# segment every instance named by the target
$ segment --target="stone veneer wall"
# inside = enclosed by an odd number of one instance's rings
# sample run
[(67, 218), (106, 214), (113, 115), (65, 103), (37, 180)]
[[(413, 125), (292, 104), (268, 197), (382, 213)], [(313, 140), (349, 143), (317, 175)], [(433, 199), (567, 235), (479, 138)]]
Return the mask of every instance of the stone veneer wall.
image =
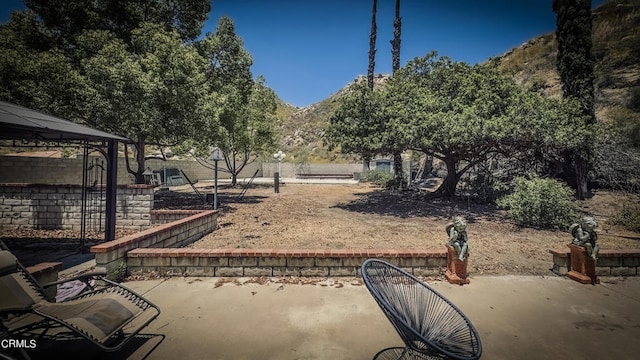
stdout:
[(422, 249), (410, 250), (367, 249), (357, 250), (338, 249), (324, 250), (286, 249), (282, 250), (266, 249), (150, 249), (139, 248), (126, 253), (128, 275), (151, 273), (162, 276), (213, 276), (217, 277), (290, 276), (360, 276), (360, 266), (367, 258), (379, 258), (398, 266), (417, 276), (440, 276), (446, 267), (447, 255), (445, 250), (426, 250)]
[[(81, 223), (82, 187), (78, 185), (17, 184), (0, 184), (0, 229), (55, 229), (80, 230)], [(140, 231), (153, 226), (151, 214), (154, 198), (154, 192), (153, 187), (146, 185), (119, 185), (117, 189), (117, 198), (116, 229), (123, 229)], [(87, 229), (98, 227), (101, 218), (101, 230), (104, 230), (104, 221), (105, 201), (89, 192), (88, 197), (87, 210), (91, 215), (91, 219), (87, 219)]]

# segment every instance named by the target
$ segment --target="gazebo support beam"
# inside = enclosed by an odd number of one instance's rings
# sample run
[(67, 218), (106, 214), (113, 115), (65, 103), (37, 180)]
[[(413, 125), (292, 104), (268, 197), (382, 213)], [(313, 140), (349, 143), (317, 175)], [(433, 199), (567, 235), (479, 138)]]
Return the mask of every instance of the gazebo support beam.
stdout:
[(111, 241), (115, 239), (116, 217), (117, 185), (117, 175), (118, 145), (118, 140), (112, 139), (108, 141), (107, 161), (106, 198), (105, 233), (105, 241)]

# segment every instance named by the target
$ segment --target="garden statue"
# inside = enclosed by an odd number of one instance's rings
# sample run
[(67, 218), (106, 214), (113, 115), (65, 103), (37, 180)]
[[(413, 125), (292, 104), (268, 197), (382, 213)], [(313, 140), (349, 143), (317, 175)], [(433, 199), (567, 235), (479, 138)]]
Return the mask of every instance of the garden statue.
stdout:
[(596, 221), (591, 217), (584, 216), (582, 219), (581, 223), (575, 223), (570, 226), (570, 231), (573, 237), (572, 244), (580, 246), (585, 248), (588, 255), (592, 257), (594, 261), (597, 260), (597, 256), (599, 251), (599, 246), (597, 240), (597, 234), (595, 230), (598, 225)]
[(465, 256), (469, 250), (467, 233), (466, 232), (466, 222), (464, 218), (458, 216), (453, 219), (453, 222), (446, 226), (446, 231), (449, 236), (448, 245), (454, 247), (458, 255), (459, 260), (463, 261)]

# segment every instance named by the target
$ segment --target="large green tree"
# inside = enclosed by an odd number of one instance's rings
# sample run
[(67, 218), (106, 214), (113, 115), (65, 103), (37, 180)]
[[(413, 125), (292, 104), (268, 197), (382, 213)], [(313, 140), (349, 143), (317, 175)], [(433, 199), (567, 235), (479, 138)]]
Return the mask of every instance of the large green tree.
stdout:
[(210, 105), (215, 101), (214, 94), (205, 82), (205, 62), (193, 46), (185, 46), (177, 31), (167, 31), (155, 24), (146, 24), (132, 32), (131, 47), (108, 31), (88, 31), (78, 37), (79, 50), (85, 54), (80, 66), (94, 93), (89, 121), (92, 125), (133, 140), (132, 146), (135, 150), (136, 166), (131, 168), (127, 155), (127, 168), (139, 183), (144, 181), (142, 174), (146, 160), (145, 147), (149, 144), (164, 146), (175, 145), (196, 134), (196, 130), (216, 114)]
[(208, 62), (207, 81), (213, 90), (221, 95), (220, 111), (215, 122), (210, 122), (208, 126), (202, 129), (200, 148), (217, 146), (223, 151), (225, 163), (232, 176), (232, 185), (236, 184), (237, 176), (247, 164), (258, 156), (274, 149), (276, 143), (274, 130), (276, 101), (275, 94), (265, 84), (265, 79), (261, 77), (254, 81), (250, 70), (253, 60), (250, 54), (244, 49), (242, 40), (235, 32), (235, 27), (231, 19), (223, 16), (219, 20), (214, 33), (208, 33), (197, 45), (200, 53)]
[(56, 41), (55, 45), (66, 47), (74, 44), (77, 37), (87, 30), (108, 30), (127, 43), (131, 41), (133, 31), (146, 23), (153, 23), (161, 26), (166, 31), (175, 29), (183, 40), (193, 40), (198, 37), (211, 9), (211, 2), (207, 0), (105, 0), (98, 1), (92, 0), (25, 0), (26, 7), (38, 15), (40, 21)]
[[(592, 46), (591, 35), (592, 30), (591, 7), (591, 0), (554, 0), (552, 4), (553, 11), (557, 14), (556, 27), (556, 35), (558, 43), (557, 64), (565, 97), (577, 99), (581, 105), (583, 116), (587, 125), (595, 124), (596, 120), (594, 110), (594, 76), (593, 72), (594, 60), (591, 50)], [(591, 195), (588, 186), (588, 175), (592, 153), (592, 139), (587, 139), (582, 146), (568, 153), (566, 157), (569, 163), (573, 163), (572, 176), (575, 180), (578, 198), (584, 199)]]
[(584, 138), (585, 127), (575, 102), (545, 99), (541, 95), (524, 90), (493, 68), (483, 65), (473, 66), (431, 54), (413, 60), (395, 74), (385, 88), (385, 117), (389, 118), (385, 131), (396, 133), (407, 149), (418, 150), (443, 161), (447, 170), (447, 175), (437, 192), (447, 196), (455, 195), (457, 185), (462, 175), (476, 164), (487, 160), (497, 154), (512, 156), (515, 152), (535, 148), (549, 153), (577, 147)]
[(226, 166), (231, 175), (232, 185), (236, 185), (238, 176), (247, 164), (257, 159), (262, 155), (272, 153), (276, 146), (277, 140), (275, 131), (277, 102), (275, 93), (265, 85), (265, 79), (260, 75), (255, 81), (247, 103), (243, 105), (235, 121), (223, 124), (221, 129), (224, 133), (218, 143), (224, 154)]
[(61, 50), (50, 46), (52, 39), (44, 29), (34, 13), (30, 11), (13, 13), (9, 21), (0, 26), (0, 94), (0, 99), (55, 115), (61, 116), (74, 121), (81, 122), (86, 119), (87, 102), (91, 97), (91, 90), (71, 59)]
[(331, 148), (339, 147), (342, 153), (363, 154), (375, 154), (384, 153), (385, 130), (384, 105), (381, 91), (371, 89), (365, 82), (359, 82), (351, 85), (345, 95), (339, 99), (338, 107), (330, 119), (330, 123), (325, 134), (325, 143)]
[(2, 25), (1, 33), (14, 41), (3, 41), (1, 51), (5, 55), (0, 63), (0, 94), (3, 99), (91, 125), (131, 138), (135, 143), (137, 166), (130, 170), (138, 182), (143, 181), (145, 144), (172, 144), (187, 136), (196, 123), (213, 110), (211, 91), (203, 76), (205, 63), (189, 44), (199, 35), (210, 10), (209, 0), (144, 0), (120, 1), (62, 0), (58, 1), (26, 0), (27, 10), (14, 14), (8, 23)]

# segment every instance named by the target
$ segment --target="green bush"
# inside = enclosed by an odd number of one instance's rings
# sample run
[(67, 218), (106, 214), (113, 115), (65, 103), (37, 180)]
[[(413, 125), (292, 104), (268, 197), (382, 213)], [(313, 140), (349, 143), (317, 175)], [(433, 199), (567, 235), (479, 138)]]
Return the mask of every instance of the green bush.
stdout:
[(528, 179), (524, 177), (518, 177), (514, 179), (514, 188), (512, 193), (501, 198), (497, 202), (498, 206), (508, 209), (509, 216), (517, 223), (521, 225), (538, 227), (543, 228), (566, 228), (571, 224), (576, 221), (578, 217), (574, 211), (575, 205), (573, 189), (562, 183), (556, 180), (536, 177)]
[(387, 188), (393, 187), (394, 182), (394, 178), (393, 173), (387, 171), (379, 170), (373, 170), (368, 173), (367, 177), (367, 181), (373, 184)]
[(640, 206), (636, 205), (625, 205), (622, 210), (621, 210), (609, 219), (610, 220), (606, 221), (612, 225), (620, 225), (624, 226), (627, 230), (636, 232), (640, 232)]

